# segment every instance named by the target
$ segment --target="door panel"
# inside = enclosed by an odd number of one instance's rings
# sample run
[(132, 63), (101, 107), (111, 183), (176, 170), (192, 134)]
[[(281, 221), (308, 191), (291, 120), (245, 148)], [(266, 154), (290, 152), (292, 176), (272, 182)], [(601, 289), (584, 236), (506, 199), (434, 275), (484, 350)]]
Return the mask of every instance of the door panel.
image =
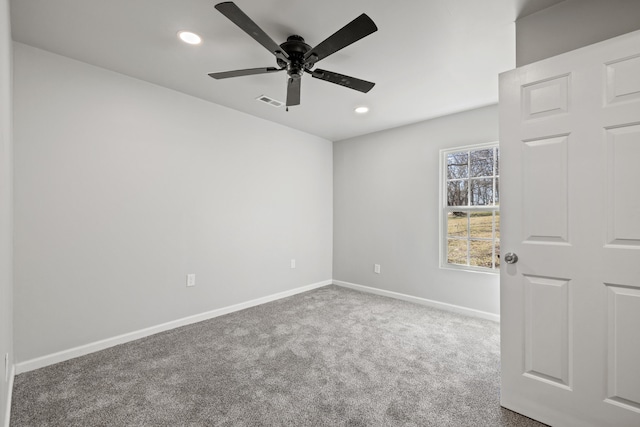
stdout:
[(640, 31), (501, 74), (500, 85), (502, 252), (516, 252), (520, 258), (516, 264), (501, 266), (502, 405), (554, 426), (640, 426), (640, 277), (640, 98)]
[(525, 237), (526, 242), (549, 242), (568, 243), (568, 184), (567, 167), (568, 135), (523, 142), (523, 190)]
[(525, 85), (522, 88), (524, 120), (535, 119), (565, 113), (568, 111), (569, 99), (568, 95), (569, 79), (569, 75), (564, 75)]
[(609, 222), (608, 226), (608, 243), (615, 244), (631, 245), (640, 247), (640, 190), (637, 182), (633, 181), (631, 174), (633, 170), (637, 168), (640, 160), (640, 125), (636, 124), (606, 130), (608, 167), (607, 174), (608, 188), (607, 186), (608, 199), (607, 210)]
[(569, 288), (570, 281), (562, 279), (530, 276), (524, 275), (525, 295), (525, 347), (524, 351), (525, 365), (525, 375), (532, 378), (545, 381), (564, 389), (571, 389), (570, 378), (571, 369), (570, 342), (572, 329), (570, 312), (571, 304)]
[(611, 104), (619, 102), (631, 101), (640, 99), (640, 56), (635, 56), (611, 62), (606, 64), (606, 83), (607, 103)]
[(637, 327), (640, 323), (640, 289), (636, 287), (617, 286), (608, 284), (608, 302), (609, 306), (608, 329), (609, 338), (608, 347), (607, 394), (609, 399), (620, 404), (626, 405), (636, 409), (640, 409), (640, 370), (637, 365), (640, 360), (640, 346), (638, 346), (638, 331)]

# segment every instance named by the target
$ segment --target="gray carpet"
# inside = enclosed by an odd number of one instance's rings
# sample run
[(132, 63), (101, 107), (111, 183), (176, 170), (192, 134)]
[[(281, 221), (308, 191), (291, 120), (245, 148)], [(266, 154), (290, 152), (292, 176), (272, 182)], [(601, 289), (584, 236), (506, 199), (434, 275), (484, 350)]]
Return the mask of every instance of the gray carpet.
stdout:
[(494, 322), (466, 317), (409, 303), (332, 286), (316, 290), (149, 337), (17, 376), (13, 396), (11, 426), (412, 426), (540, 426), (544, 425), (499, 407), (499, 326)]

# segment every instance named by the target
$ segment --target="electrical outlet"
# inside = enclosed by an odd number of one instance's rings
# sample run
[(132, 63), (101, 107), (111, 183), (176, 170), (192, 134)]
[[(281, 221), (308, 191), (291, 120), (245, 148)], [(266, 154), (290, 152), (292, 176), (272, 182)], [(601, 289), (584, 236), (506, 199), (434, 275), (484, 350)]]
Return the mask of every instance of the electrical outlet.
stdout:
[(196, 275), (194, 274), (187, 274), (187, 278), (186, 285), (187, 287), (191, 287), (195, 286), (196, 282), (195, 283), (196, 277)]
[(291, 259), (290, 266), (291, 269), (295, 269), (296, 267), (296, 261), (295, 259)]
[(374, 273), (379, 274), (380, 274), (381, 270), (381, 268), (380, 264), (374, 264)]

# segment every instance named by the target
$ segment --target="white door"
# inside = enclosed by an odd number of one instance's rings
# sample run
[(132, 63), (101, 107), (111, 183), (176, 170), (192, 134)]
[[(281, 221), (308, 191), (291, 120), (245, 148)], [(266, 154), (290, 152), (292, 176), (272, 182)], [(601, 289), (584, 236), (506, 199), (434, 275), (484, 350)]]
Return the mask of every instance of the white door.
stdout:
[[(502, 223), (501, 309), (502, 369), (501, 403), (505, 407), (554, 426), (640, 426), (640, 32), (635, 32), (504, 73), (500, 80), (501, 211)], [(511, 264), (505, 263), (507, 251), (517, 254), (518, 262)]]

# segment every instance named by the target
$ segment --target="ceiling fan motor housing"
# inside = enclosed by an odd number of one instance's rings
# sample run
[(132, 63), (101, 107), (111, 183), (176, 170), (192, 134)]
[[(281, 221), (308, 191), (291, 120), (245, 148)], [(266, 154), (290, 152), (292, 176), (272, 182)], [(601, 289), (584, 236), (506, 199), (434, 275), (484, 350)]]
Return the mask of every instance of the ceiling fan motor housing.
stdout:
[(296, 35), (291, 35), (280, 46), (288, 56), (290, 61), (289, 63), (277, 57), (277, 63), (279, 67), (288, 69), (287, 70), (288, 75), (292, 78), (298, 79), (301, 78), (305, 70), (309, 70), (314, 66), (314, 62), (310, 61), (305, 62), (304, 56), (312, 47), (305, 43), (303, 37)]

